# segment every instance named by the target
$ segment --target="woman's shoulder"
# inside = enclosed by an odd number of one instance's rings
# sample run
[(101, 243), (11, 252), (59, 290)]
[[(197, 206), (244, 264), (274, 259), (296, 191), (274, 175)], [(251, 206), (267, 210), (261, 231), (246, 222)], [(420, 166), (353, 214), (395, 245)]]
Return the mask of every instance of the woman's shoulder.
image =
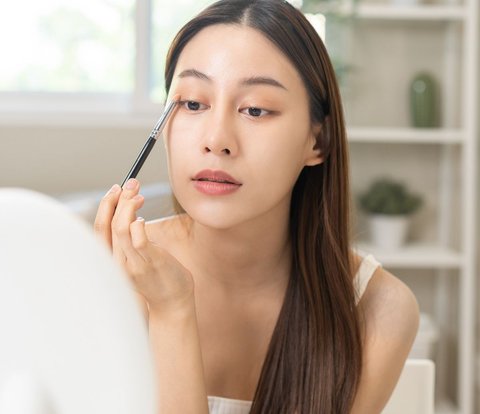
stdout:
[[(375, 259), (370, 256), (361, 256), (354, 253), (353, 264), (354, 271), (353, 274), (357, 277), (362, 266), (362, 263), (370, 258), (370, 262), (378, 264), (372, 267), (372, 274), (369, 279), (367, 287), (363, 295), (360, 303), (363, 307), (367, 317), (378, 319), (381, 318), (393, 317), (399, 311), (411, 311), (406, 314), (414, 317), (418, 310), (418, 303), (414, 294), (410, 287), (393, 274), (381, 266)], [(392, 311), (393, 315), (384, 312)]]
[[(377, 319), (390, 317), (391, 318), (398, 316), (398, 312), (405, 312), (404, 317), (415, 316), (418, 312), (418, 302), (412, 290), (400, 279), (382, 267), (379, 266), (374, 272), (364, 296), (364, 304), (369, 313)], [(393, 314), (385, 314), (384, 311), (391, 311)]]
[[(358, 305), (361, 309), (367, 329), (366, 333), (367, 337), (373, 337), (379, 335), (392, 338), (396, 336), (402, 339), (407, 344), (415, 338), (417, 332), (419, 321), (419, 305), (413, 291), (400, 279), (380, 265), (371, 268), (372, 273), (361, 299)], [(353, 263), (355, 276), (357, 277), (364, 261), (367, 260), (368, 256), (364, 257), (358, 255), (354, 255)], [(372, 262), (378, 263), (373, 258)]]
[(379, 266), (377, 267), (359, 304), (362, 316), (364, 331), (364, 356), (365, 360), (364, 369), (352, 413), (375, 412), (380, 412), (388, 400), (397, 382), (405, 362), (411, 349), (419, 327), (419, 305), (413, 292), (404, 282), (385, 269)]
[(398, 306), (403, 303), (409, 305), (418, 305), (415, 296), (410, 288), (402, 281), (397, 277), (382, 267), (380, 263), (371, 255), (364, 256), (354, 253), (352, 259), (353, 274), (355, 279), (363, 276), (362, 271), (366, 270), (368, 273), (368, 285), (362, 298), (361, 303), (370, 307), (387, 306)]

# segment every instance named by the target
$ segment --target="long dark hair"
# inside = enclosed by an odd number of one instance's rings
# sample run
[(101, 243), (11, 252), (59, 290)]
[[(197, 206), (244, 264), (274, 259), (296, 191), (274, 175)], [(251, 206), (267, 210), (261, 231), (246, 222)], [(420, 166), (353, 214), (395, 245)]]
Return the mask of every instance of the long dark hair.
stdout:
[(176, 36), (168, 53), (165, 72), (165, 83), (168, 94), (178, 59), (185, 45), (203, 28), (216, 24), (234, 24), (248, 26), (261, 32), (286, 55), (300, 74), (308, 93), (311, 121), (323, 125), (315, 146), (322, 151), (324, 163), (303, 169), (293, 189), (290, 213), (290, 234), (292, 245), (292, 264), (291, 275), (282, 308), (271, 339), (253, 401), (251, 413), (345, 414), (350, 412), (358, 386), (362, 365), (362, 343), (359, 314), (355, 304), (349, 222), (350, 205), (348, 152), (341, 100), (333, 68), (322, 40), (302, 13), (284, 0), (222, 0), (213, 4), (185, 25)]

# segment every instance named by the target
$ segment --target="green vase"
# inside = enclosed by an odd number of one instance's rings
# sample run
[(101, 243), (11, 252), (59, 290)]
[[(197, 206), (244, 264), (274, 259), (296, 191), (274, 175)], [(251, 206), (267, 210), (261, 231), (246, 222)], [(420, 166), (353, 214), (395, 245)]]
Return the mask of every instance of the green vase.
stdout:
[(437, 98), (438, 94), (435, 80), (431, 74), (424, 72), (420, 72), (412, 80), (410, 86), (410, 102), (411, 122), (414, 127), (423, 128), (429, 128), (438, 127), (437, 106)]

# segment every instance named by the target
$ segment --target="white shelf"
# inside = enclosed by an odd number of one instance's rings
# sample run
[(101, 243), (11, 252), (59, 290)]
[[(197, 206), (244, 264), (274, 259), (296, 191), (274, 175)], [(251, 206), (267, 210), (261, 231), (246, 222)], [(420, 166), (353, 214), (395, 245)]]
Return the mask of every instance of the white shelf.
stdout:
[[(443, 76), (445, 124), (451, 128), (424, 129), (368, 126), (364, 127), (350, 126), (346, 129), (349, 143), (392, 144), (408, 144), (413, 152), (418, 144), (444, 145), (439, 161), (438, 214), (439, 235), (444, 240), (450, 240), (453, 223), (452, 216), (457, 217), (461, 248), (456, 250), (434, 244), (409, 244), (396, 251), (387, 251), (359, 242), (357, 248), (361, 254), (372, 253), (386, 268), (401, 269), (453, 269), (458, 277), (458, 290), (450, 304), (450, 294), (448, 272), (439, 272), (440, 277), (432, 294), (435, 318), (440, 321), (457, 319), (458, 335), (455, 339), (455, 347), (450, 346), (448, 336), (441, 335), (439, 342), (437, 387), (435, 391), (438, 396), (457, 394), (456, 402), (439, 399), (436, 404), (435, 414), (472, 414), (475, 394), (471, 385), (474, 379), (475, 363), (475, 347), (474, 340), (476, 291), (474, 287), (476, 275), (476, 220), (478, 213), (475, 207), (477, 164), (478, 101), (476, 93), (478, 89), (478, 49), (480, 0), (443, 1), (444, 5), (425, 4), (413, 6), (396, 6), (387, 1), (382, 4), (373, 4), (378, 0), (358, 0), (357, 6), (353, 7), (354, 0), (343, 0), (343, 8), (330, 11), (352, 16), (360, 25), (360, 34), (379, 35), (379, 30), (389, 32), (390, 27), (394, 28), (393, 40), (398, 42), (403, 31), (406, 35), (399, 50), (408, 60), (408, 43), (421, 42), (417, 53), (428, 53), (429, 37), (416, 36), (416, 32), (408, 33), (414, 28), (420, 28), (433, 37), (440, 36), (444, 44), (439, 55), (438, 44), (431, 55)], [(388, 48), (377, 48), (361, 43), (369, 41), (369, 36), (355, 36), (356, 25), (353, 24), (350, 39), (353, 43), (352, 50), (357, 46), (355, 42), (370, 53), (369, 57), (375, 67), (375, 57), (373, 52), (388, 53)], [(405, 60), (405, 70), (415, 67)], [(453, 151), (447, 145), (456, 145), (460, 151)], [(429, 56), (423, 56), (417, 60), (424, 63)], [(356, 125), (368, 123), (367, 119)], [(357, 81), (363, 86), (360, 76)], [(352, 152), (358, 149), (352, 146)], [(452, 358), (456, 360), (453, 367)]]
[(395, 251), (386, 251), (363, 242), (359, 242), (356, 247), (361, 254), (370, 253), (374, 255), (377, 260), (381, 262), (383, 266), (395, 268), (449, 268), (457, 268), (463, 265), (463, 256), (459, 253), (451, 249), (431, 244), (408, 244), (400, 249)]
[(459, 20), (463, 20), (465, 17), (465, 9), (461, 6), (422, 5), (414, 6), (402, 6), (374, 4), (361, 4), (357, 6), (356, 15), (361, 18), (368, 19), (408, 20), (452, 21)]
[(445, 129), (437, 128), (433, 129), (407, 128), (383, 128), (361, 127), (352, 127), (347, 130), (348, 138), (350, 142), (394, 143), (445, 144), (458, 144), (463, 142), (465, 134), (461, 129)]

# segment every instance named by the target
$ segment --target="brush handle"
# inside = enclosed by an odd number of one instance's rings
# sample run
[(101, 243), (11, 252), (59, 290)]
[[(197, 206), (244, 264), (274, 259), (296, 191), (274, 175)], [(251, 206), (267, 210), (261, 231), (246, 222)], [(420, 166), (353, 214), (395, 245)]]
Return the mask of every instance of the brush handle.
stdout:
[(121, 186), (123, 188), (124, 184), (131, 178), (135, 178), (143, 165), (145, 161), (152, 149), (156, 141), (156, 139), (150, 136), (145, 144), (136, 160), (131, 169), (125, 178)]
[(140, 170), (154, 145), (156, 141), (157, 136), (161, 133), (168, 119), (173, 112), (176, 104), (180, 102), (174, 100), (168, 104), (154, 128), (131, 169), (124, 180), (121, 187), (123, 188), (124, 184), (131, 178), (135, 178)]

